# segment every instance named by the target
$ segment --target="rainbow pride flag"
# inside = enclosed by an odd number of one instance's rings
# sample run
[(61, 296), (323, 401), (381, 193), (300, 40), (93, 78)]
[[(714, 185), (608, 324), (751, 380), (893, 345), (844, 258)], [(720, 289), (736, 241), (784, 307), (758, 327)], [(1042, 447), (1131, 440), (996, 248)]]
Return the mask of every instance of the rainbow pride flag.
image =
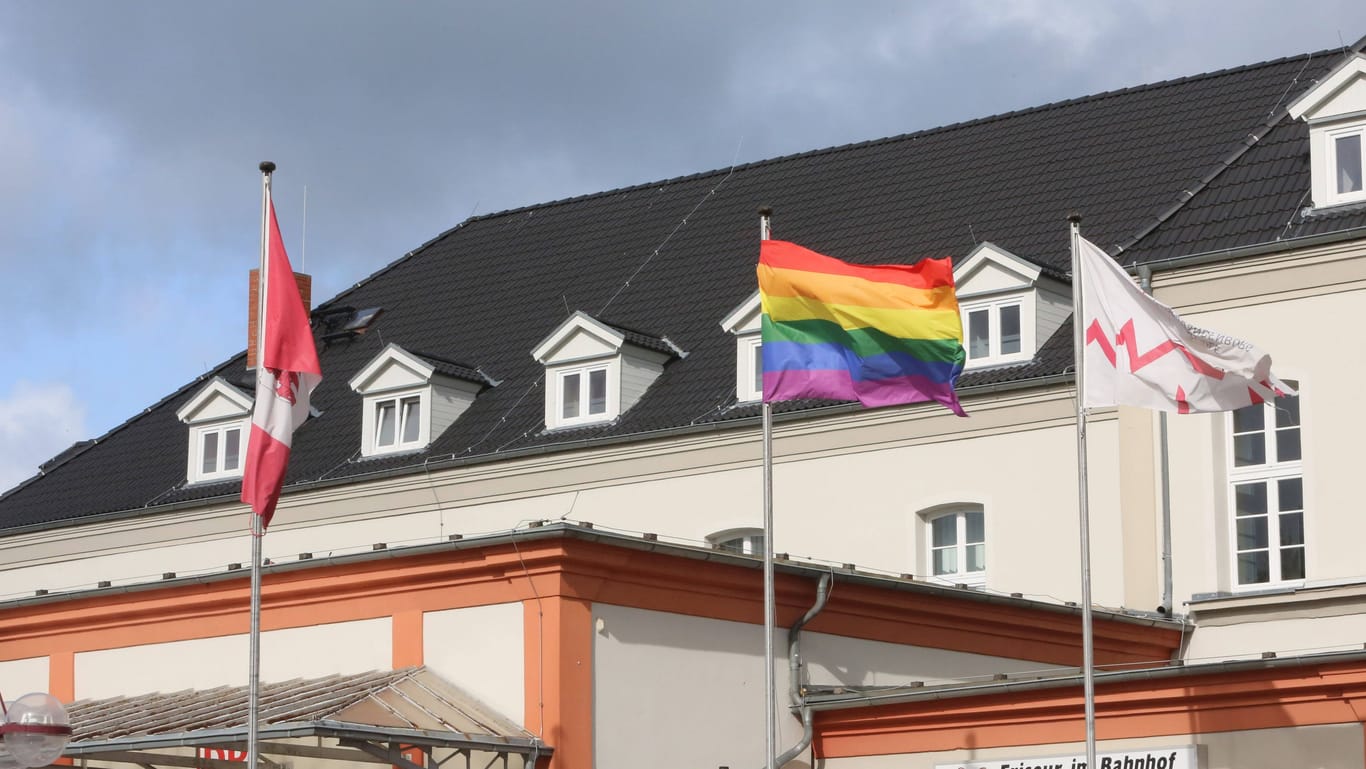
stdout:
[(807, 398), (856, 400), (869, 407), (937, 400), (961, 416), (965, 416), (953, 389), (966, 361), (950, 259), (925, 259), (913, 265), (852, 265), (784, 241), (763, 240), (757, 272), (762, 308), (763, 400), (767, 402)]

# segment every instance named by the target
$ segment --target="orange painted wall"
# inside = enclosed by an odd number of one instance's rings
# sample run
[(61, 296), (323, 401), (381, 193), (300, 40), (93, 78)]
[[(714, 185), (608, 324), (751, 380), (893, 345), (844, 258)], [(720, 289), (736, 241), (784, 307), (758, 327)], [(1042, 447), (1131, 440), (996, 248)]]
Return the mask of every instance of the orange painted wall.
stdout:
[[(1224, 672), (1098, 685), (1096, 693), (1096, 736), (1102, 740), (1359, 722), (1366, 716), (1366, 660), (1349, 662), (1273, 667), (1241, 672)], [(1045, 689), (826, 712), (817, 715), (815, 751), (824, 758), (1037, 745), (1082, 741), (1085, 735), (1080, 685), (1057, 689)]]
[[(394, 667), (422, 664), (424, 612), (515, 602), (524, 604), (525, 694), (524, 725), (555, 747), (555, 767), (589, 769), (592, 761), (592, 604), (601, 603), (757, 624), (762, 624), (762, 577), (759, 569), (614, 546), (566, 535), (477, 548), (462, 548), (299, 569), (266, 571), (262, 591), (262, 630), (379, 618), (391, 618)], [(92, 594), (0, 609), (0, 659), (49, 656), (51, 690), (68, 701), (74, 695), (74, 655), (80, 652), (248, 633), (249, 586), (246, 575), (216, 582)], [(1080, 663), (1080, 622), (1077, 614), (1033, 609), (1015, 602), (987, 601), (841, 582), (826, 609), (809, 628), (817, 632), (1058, 664)], [(1099, 663), (1148, 663), (1170, 658), (1180, 638), (1174, 629), (1100, 620), (1096, 625), (1096, 656)], [(815, 579), (780, 574), (777, 584), (778, 623), (790, 625), (814, 600)]]

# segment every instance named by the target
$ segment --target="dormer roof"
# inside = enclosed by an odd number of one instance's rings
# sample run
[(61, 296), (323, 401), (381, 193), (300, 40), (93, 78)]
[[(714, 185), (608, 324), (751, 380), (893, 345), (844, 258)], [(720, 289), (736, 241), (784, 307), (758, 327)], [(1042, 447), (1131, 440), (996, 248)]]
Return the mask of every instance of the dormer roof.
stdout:
[(1355, 117), (1366, 119), (1366, 55), (1358, 53), (1344, 59), (1330, 74), (1288, 105), (1287, 111), (1292, 119), (1303, 119), (1312, 124), (1323, 121)]
[(176, 416), (182, 423), (191, 424), (241, 417), (250, 413), (254, 402), (254, 397), (228, 382), (222, 376), (216, 376), (200, 389), (176, 411)]

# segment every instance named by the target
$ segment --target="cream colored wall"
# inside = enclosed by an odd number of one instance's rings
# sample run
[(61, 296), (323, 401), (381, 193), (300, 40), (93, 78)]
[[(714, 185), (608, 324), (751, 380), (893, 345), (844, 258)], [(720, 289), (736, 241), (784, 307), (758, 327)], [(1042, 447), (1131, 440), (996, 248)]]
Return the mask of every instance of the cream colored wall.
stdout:
[[(916, 513), (936, 504), (959, 501), (984, 503), (988, 513), (988, 589), (1063, 601), (1078, 598), (1074, 408), (1069, 389), (987, 395), (967, 402), (970, 419), (960, 419), (939, 406), (849, 412), (816, 421), (779, 422), (775, 439), (775, 546), (778, 551), (893, 573), (925, 573), (925, 542)], [(263, 548), (278, 563), (310, 551), (319, 560), (330, 554), (366, 552), (377, 542), (399, 545), (441, 542), (449, 535), (507, 531), (533, 520), (566, 518), (626, 532), (656, 532), (662, 539), (701, 544), (714, 531), (761, 525), (761, 448), (758, 427), (583, 451), (549, 454), (401, 477), (359, 482), (285, 496)], [(212, 573), (248, 559), (247, 517), (239, 503), (224, 504), (157, 516), (0, 539), (0, 567), (14, 598), (42, 589), (92, 588), (100, 579), (122, 584), (159, 581), (162, 572)], [(1116, 420), (1102, 415), (1093, 422), (1091, 436), (1092, 535), (1096, 552), (1105, 554), (1093, 576), (1097, 603), (1119, 607), (1124, 601), (1120, 564), (1125, 560), (1117, 506)]]
[(8, 692), (5, 696), (8, 701), (12, 701), (30, 692), (49, 692), (49, 661), (47, 657), (38, 657), (0, 662), (0, 694)]
[[(1366, 537), (1366, 516), (1359, 515), (1359, 420), (1343, 418), (1359, 399), (1359, 384), (1366, 375), (1366, 346), (1345, 343), (1339, 330), (1344, 320), (1358, 315), (1366, 294), (1366, 251), (1357, 245), (1309, 250), (1291, 257), (1270, 257), (1228, 269), (1200, 268), (1157, 280), (1158, 296), (1173, 303), (1187, 321), (1247, 339), (1271, 354), (1279, 377), (1300, 380), (1305, 479), (1307, 580), (1310, 584), (1346, 580), (1366, 580), (1366, 567), (1355, 544)], [(1177, 599), (1233, 588), (1231, 573), (1232, 547), (1227, 529), (1227, 415), (1198, 415), (1171, 417), (1171, 463)]]
[[(595, 766), (629, 766), (661, 745), (668, 745), (668, 766), (762, 766), (764, 741), (763, 630), (761, 626), (596, 604), (593, 611), (598, 628), (594, 649)], [(818, 684), (872, 685), (923, 681), (968, 680), (1001, 672), (1019, 672), (1049, 668), (1039, 663), (868, 641), (809, 632), (802, 637), (804, 659), (809, 665), (809, 681)], [(800, 723), (787, 709), (788, 675), (785, 632), (779, 631), (775, 643), (775, 672), (782, 736), (780, 753), (800, 738)], [(788, 766), (807, 766), (803, 758)]]
[[(592, 609), (599, 628), (594, 642), (594, 767), (626, 767), (666, 754), (668, 767), (762, 766), (764, 762), (765, 706), (762, 626), (704, 619), (597, 604)], [(800, 724), (786, 712), (786, 662), (778, 658), (775, 662), (775, 677), (781, 692), (779, 701), (780, 752), (800, 738)], [(779, 648), (785, 648), (784, 633), (777, 633)]]
[(455, 684), (512, 721), (525, 724), (525, 689), (524, 610), (520, 602), (425, 613), (423, 617), (424, 664), (444, 679)]
[[(1360, 723), (1212, 733), (1200, 735), (1176, 735), (1126, 740), (1102, 740), (1097, 743), (1097, 754), (1126, 751), (1197, 745), (1199, 769), (1359, 769), (1363, 764), (1363, 731)], [(1003, 748), (885, 755), (830, 759), (820, 762), (820, 769), (934, 769), (938, 765), (972, 761), (1020, 759), (1085, 755), (1085, 744), (1078, 742)]]
[[(75, 697), (80, 699), (244, 685), (248, 682), (248, 640), (246, 634), (85, 652), (75, 654)], [(261, 632), (260, 677), (267, 682), (390, 669), (392, 660), (391, 624), (388, 618)]]

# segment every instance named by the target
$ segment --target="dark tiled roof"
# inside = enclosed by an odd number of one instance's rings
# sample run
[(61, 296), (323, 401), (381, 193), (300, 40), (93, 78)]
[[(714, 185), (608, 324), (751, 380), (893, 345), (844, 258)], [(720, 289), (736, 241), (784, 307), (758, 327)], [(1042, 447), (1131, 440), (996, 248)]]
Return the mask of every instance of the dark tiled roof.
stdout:
[[(422, 453), (360, 461), (361, 402), (346, 382), (384, 346), (376, 333), (335, 341), (319, 354), (326, 375), (313, 400), (322, 414), (296, 433), (287, 484), (327, 481), (412, 468), (436, 461), (496, 458), (508, 452), (629, 438), (704, 423), (743, 420), (755, 409), (734, 404), (734, 340), (718, 324), (755, 290), (759, 205), (774, 207), (774, 235), (853, 262), (907, 262), (926, 256), (964, 257), (977, 242), (990, 241), (1058, 276), (1068, 272), (1068, 213), (1082, 212), (1086, 236), (1106, 248), (1129, 243), (1161, 219), (1162, 224), (1129, 248), (1124, 259), (1152, 260), (1358, 225), (1362, 213), (1304, 218), (1299, 212), (1308, 186), (1306, 130), (1282, 116), (1269, 130), (1266, 122), (1338, 61), (1341, 53), (1320, 53), (1118, 91), (887, 139), (828, 149), (474, 218), (443, 234), (320, 307), (383, 307), (382, 337), (436, 361), (473, 361), (501, 383), (485, 389), (462, 417)], [(187, 385), (41, 476), (0, 497), (0, 528), (50, 524), (100, 514), (235, 495), (235, 484), (184, 486), (186, 429), (173, 414), (207, 379)], [(567, 306), (633, 330), (632, 343), (662, 345), (665, 338), (689, 355), (671, 359), (641, 401), (611, 424), (547, 433), (543, 424), (544, 371), (530, 353), (563, 319)], [(1064, 373), (1071, 333), (1063, 328), (1030, 364), (971, 372), (960, 380), (965, 389)], [(236, 382), (244, 366), (240, 355), (214, 371)], [(1248, 135), (1263, 135), (1250, 149), (1236, 155)], [(817, 404), (795, 403), (780, 412)]]
[(426, 353), (413, 351), (408, 351), (415, 356), (430, 364), (437, 373), (483, 385), (491, 386), (497, 384), (497, 381), (479, 368), (459, 363)]

